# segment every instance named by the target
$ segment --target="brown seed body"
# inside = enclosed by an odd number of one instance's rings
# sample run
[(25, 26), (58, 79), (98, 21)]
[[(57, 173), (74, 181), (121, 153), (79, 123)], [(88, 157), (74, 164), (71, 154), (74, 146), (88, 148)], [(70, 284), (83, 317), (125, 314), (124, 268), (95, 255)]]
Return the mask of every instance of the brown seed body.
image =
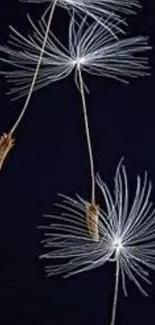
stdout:
[(94, 239), (97, 240), (99, 240), (98, 225), (99, 209), (99, 205), (92, 204), (88, 204), (87, 210), (86, 213), (86, 222), (88, 230), (89, 235)]
[(4, 132), (0, 138), (0, 171), (1, 169), (3, 164), (9, 152), (14, 145), (14, 140), (11, 136), (11, 135), (5, 133)]

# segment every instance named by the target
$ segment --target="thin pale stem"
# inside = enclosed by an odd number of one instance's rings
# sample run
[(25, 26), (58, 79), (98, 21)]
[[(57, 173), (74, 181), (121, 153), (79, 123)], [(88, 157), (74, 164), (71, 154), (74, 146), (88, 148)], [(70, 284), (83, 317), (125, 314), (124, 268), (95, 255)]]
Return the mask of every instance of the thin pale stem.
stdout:
[(43, 57), (44, 51), (46, 44), (50, 28), (53, 16), (56, 6), (58, 0), (55, 0), (51, 9), (49, 17), (48, 22), (44, 39), (41, 50), (40, 54), (36, 68), (32, 81), (30, 89), (27, 97), (22, 110), (19, 116), (9, 133), (11, 136), (15, 131), (16, 129), (24, 115), (30, 101), (33, 91), (38, 74), (41, 63)]
[(78, 69), (79, 81), (80, 87), (80, 91), (82, 99), (82, 103), (83, 109), (84, 118), (86, 134), (88, 148), (90, 164), (91, 175), (92, 185), (91, 200), (91, 202), (94, 206), (95, 202), (95, 180), (94, 167), (94, 163), (92, 149), (90, 134), (88, 120), (87, 110), (86, 103), (85, 94), (84, 89), (83, 80), (80, 67)]
[(114, 297), (113, 301), (112, 316), (110, 325), (114, 325), (115, 324), (116, 314), (117, 303), (118, 297), (119, 281), (119, 273), (120, 269), (119, 262), (117, 259), (116, 264), (116, 269), (115, 280), (115, 284)]

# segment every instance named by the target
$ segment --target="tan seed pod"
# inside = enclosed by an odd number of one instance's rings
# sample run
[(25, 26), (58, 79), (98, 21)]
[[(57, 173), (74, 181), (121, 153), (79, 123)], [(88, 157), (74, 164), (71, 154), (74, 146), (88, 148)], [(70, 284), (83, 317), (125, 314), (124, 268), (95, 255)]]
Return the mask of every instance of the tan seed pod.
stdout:
[(99, 209), (99, 205), (97, 205), (89, 203), (87, 207), (86, 214), (86, 222), (89, 235), (94, 239), (97, 240), (99, 239), (98, 226)]
[(10, 134), (3, 133), (1, 137), (0, 138), (0, 171), (1, 169), (3, 164), (9, 152), (14, 145), (14, 140)]

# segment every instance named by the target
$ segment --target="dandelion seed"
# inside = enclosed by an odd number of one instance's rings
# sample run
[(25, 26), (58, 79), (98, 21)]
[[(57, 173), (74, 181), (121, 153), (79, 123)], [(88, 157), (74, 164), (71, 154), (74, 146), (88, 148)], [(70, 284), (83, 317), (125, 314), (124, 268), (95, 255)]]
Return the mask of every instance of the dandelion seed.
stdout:
[[(96, 204), (95, 199), (95, 185), (94, 166), (87, 112), (85, 96), (85, 84), (83, 80), (82, 73), (84, 71), (91, 74), (115, 79), (121, 81), (127, 82), (126, 77), (136, 77), (149, 75), (149, 67), (147, 59), (138, 55), (150, 49), (147, 37), (138, 37), (117, 41), (113, 37), (111, 33), (111, 19), (107, 20), (105, 28), (96, 22), (94, 22), (89, 26), (87, 23), (87, 16), (82, 20), (80, 24), (76, 21), (74, 11), (70, 23), (68, 37), (68, 47), (66, 48), (56, 37), (50, 30), (47, 35), (48, 26), (43, 18), (39, 23), (37, 28), (29, 16), (30, 23), (33, 28), (34, 32), (32, 36), (25, 37), (13, 28), (11, 27), (12, 32), (10, 39), (11, 48), (7, 46), (0, 46), (0, 51), (8, 55), (8, 58), (1, 60), (13, 67), (13, 71), (8, 71), (2, 72), (13, 86), (9, 93), (13, 95), (17, 98), (28, 95), (26, 102), (22, 111), (11, 132), (14, 132), (24, 114), (33, 90), (37, 90), (51, 83), (66, 78), (73, 70), (75, 74), (75, 82), (81, 94), (87, 141), (89, 155), (92, 183), (91, 204)], [(40, 59), (40, 54), (43, 49), (42, 45), (44, 42), (44, 50), (42, 53), (42, 62)], [(37, 74), (36, 71), (36, 65), (38, 65)]]
[[(98, 0), (92, 1), (94, 0), (50, 0), (50, 5), (45, 12), (42, 18), (45, 17), (50, 8), (50, 13), (48, 19), (47, 25), (46, 26), (46, 30), (44, 30), (44, 37), (42, 40), (41, 46), (39, 43), (39, 50), (38, 57), (36, 62), (34, 62), (36, 65), (32, 75), (29, 74), (30, 70), (32, 72), (31, 68), (27, 67), (28, 71), (27, 76), (31, 77), (29, 88), (26, 92), (27, 97), (23, 107), (20, 114), (10, 131), (11, 136), (14, 133), (17, 127), (20, 123), (24, 116), (31, 98), (35, 85), (36, 80), (38, 75), (44, 52), (45, 47), (47, 42), (51, 24), (53, 17), (57, 4), (67, 9), (74, 8), (86, 13), (107, 29), (108, 28), (109, 32), (116, 38), (115, 32), (112, 31), (112, 27), (115, 28), (115, 23), (108, 27), (102, 18), (99, 16), (101, 15), (106, 17), (110, 15), (109, 10), (123, 11), (127, 13), (133, 13), (131, 9), (133, 5), (134, 8), (138, 6), (137, 0), (132, 0), (130, 5), (125, 1), (117, 0), (117, 7), (115, 1), (115, 0), (109, 3), (105, 0), (104, 1)], [(112, 15), (116, 20), (120, 21), (119, 17), (113, 13)], [(22, 44), (23, 40), (22, 35), (19, 34), (21, 38), (19, 43)], [(44, 2), (44, 0), (39, 1), (35, 0), (33, 2)], [(18, 61), (14, 65), (18, 67)], [(118, 31), (123, 31), (120, 27)], [(17, 79), (17, 83), (21, 84)], [(27, 44), (29, 48), (29, 41)], [(79, 13), (76, 14), (80, 17)], [(24, 76), (25, 80), (26, 78), (25, 74)], [(117, 23), (116, 28), (117, 30)], [(30, 39), (31, 41), (31, 36)], [(17, 42), (18, 44), (18, 39)], [(9, 64), (9, 59), (8, 62)], [(94, 179), (93, 182), (94, 184)]]
[(0, 138), (0, 171), (1, 169), (3, 164), (7, 156), (11, 149), (14, 145), (14, 140), (10, 134), (3, 133), (1, 137)]
[(147, 295), (146, 291), (142, 286), (141, 281), (147, 284), (151, 284), (149, 277), (149, 269), (155, 270), (155, 210), (150, 201), (150, 197), (152, 186), (148, 180), (147, 173), (145, 173), (144, 181), (138, 176), (135, 196), (131, 205), (129, 207), (130, 197), (126, 171), (124, 166), (120, 163), (116, 171), (114, 195), (109, 189), (106, 184), (102, 182), (101, 178), (97, 175), (97, 183), (103, 194), (103, 201), (104, 211), (100, 209), (98, 213), (98, 240), (96, 241), (89, 236), (85, 223), (85, 215), (87, 207), (87, 203), (78, 196), (76, 200), (63, 196), (64, 201), (61, 207), (65, 209), (65, 213), (60, 216), (49, 216), (52, 222), (49, 226), (41, 228), (46, 228), (45, 238), (42, 242), (47, 252), (40, 257), (53, 260), (60, 260), (59, 264), (45, 267), (48, 276), (60, 274), (68, 276), (93, 269), (102, 265), (106, 262), (116, 262), (115, 284), (114, 297), (111, 322), (110, 325), (114, 325), (115, 322), (117, 302), (120, 279), (125, 296), (127, 295), (126, 280), (127, 277), (135, 284), (142, 294)]

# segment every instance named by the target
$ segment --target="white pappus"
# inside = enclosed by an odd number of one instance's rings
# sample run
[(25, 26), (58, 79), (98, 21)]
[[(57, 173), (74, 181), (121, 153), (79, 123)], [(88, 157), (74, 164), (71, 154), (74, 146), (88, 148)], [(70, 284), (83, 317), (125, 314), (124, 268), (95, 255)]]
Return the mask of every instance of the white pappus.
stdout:
[[(87, 17), (83, 18), (79, 25), (76, 20), (73, 13), (70, 23), (68, 34), (68, 45), (67, 47), (59, 41), (59, 39), (50, 31), (47, 39), (42, 60), (34, 88), (36, 90), (45, 86), (53, 82), (58, 81), (66, 77), (73, 71), (75, 71), (75, 78), (77, 85), (79, 71), (84, 71), (88, 73), (104, 77), (112, 78), (120, 81), (127, 82), (129, 77), (137, 77), (149, 75), (149, 66), (147, 57), (140, 56), (142, 53), (152, 48), (148, 43), (148, 37), (140, 36), (129, 38), (125, 38), (118, 41), (114, 39), (108, 28), (108, 23), (111, 27), (111, 19), (107, 20), (107, 29), (95, 22), (87, 26)], [(0, 51), (8, 56), (0, 59), (12, 67), (11, 71), (1, 71), (13, 86), (9, 93), (13, 94), (17, 98), (26, 95), (29, 91), (40, 53), (46, 30), (46, 24), (45, 20), (40, 20), (37, 27), (34, 23), (29, 16), (29, 20), (34, 30), (33, 34), (26, 37), (12, 27), (9, 43), (12, 46), (0, 46)]]
[[(103, 265), (107, 262), (116, 262), (115, 286), (111, 325), (115, 323), (117, 301), (120, 281), (121, 280), (124, 293), (127, 296), (126, 278), (132, 281), (143, 294), (147, 297), (147, 294), (141, 283), (152, 284), (148, 278), (149, 274), (148, 269), (155, 270), (155, 210), (150, 201), (150, 197), (152, 186), (150, 181), (148, 181), (147, 173), (145, 173), (144, 182), (138, 175), (135, 195), (132, 203), (128, 184), (126, 171), (124, 166), (120, 163), (117, 168), (116, 172), (114, 194), (110, 191), (106, 184), (102, 182), (101, 178), (97, 176), (97, 184), (101, 190), (103, 197), (103, 203), (104, 211), (100, 209), (98, 223), (98, 232), (99, 236), (98, 240), (93, 240), (89, 235), (85, 220), (86, 207), (87, 209), (87, 203), (77, 195), (77, 199), (72, 199), (63, 195), (63, 202), (60, 206), (65, 210), (60, 216), (47, 216), (51, 219), (51, 224), (45, 227), (40, 227), (46, 230), (45, 237), (42, 243), (46, 251), (41, 257), (52, 261), (52, 265), (46, 267), (47, 276), (62, 274), (66, 277), (79, 273), (93, 269)], [(53, 262), (57, 260), (57, 265)]]

